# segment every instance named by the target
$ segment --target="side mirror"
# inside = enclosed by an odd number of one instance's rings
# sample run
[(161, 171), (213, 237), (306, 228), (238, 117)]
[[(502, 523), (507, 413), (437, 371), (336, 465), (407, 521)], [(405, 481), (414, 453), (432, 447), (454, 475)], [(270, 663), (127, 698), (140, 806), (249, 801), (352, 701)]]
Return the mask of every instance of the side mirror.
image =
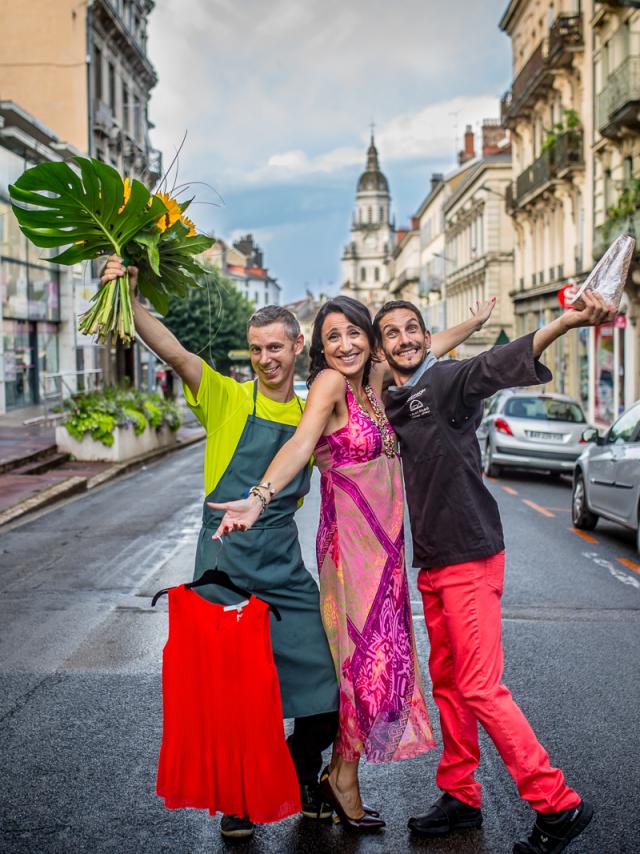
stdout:
[(589, 427), (582, 432), (581, 439), (583, 443), (597, 442), (599, 436), (598, 429), (591, 427)]

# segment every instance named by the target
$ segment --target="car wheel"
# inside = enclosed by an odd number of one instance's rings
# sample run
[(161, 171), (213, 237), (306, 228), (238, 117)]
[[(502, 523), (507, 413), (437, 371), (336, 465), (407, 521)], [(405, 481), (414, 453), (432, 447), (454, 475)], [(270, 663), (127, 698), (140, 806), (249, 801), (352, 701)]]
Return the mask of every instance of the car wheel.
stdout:
[(575, 477), (572, 498), (572, 519), (574, 527), (581, 529), (592, 530), (596, 525), (598, 520), (598, 516), (590, 511), (587, 504), (585, 482), (582, 474), (578, 473)]
[(498, 465), (494, 463), (492, 457), (491, 444), (490, 440), (488, 440), (485, 447), (484, 462), (483, 469), (486, 476), (495, 478), (500, 477), (501, 469)]

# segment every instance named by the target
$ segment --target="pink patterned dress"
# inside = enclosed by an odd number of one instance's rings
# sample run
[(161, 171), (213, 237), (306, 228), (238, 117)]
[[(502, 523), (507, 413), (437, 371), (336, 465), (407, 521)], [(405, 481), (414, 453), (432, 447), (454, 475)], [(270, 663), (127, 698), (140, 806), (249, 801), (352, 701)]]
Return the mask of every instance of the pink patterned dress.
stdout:
[[(336, 748), (345, 760), (354, 760), (364, 754), (370, 762), (378, 763), (413, 757), (435, 747), (423, 691), (414, 640), (404, 546), (404, 504), (400, 462), (397, 453), (385, 454), (382, 433), (376, 422), (361, 408), (347, 382), (346, 399), (349, 414), (346, 426), (320, 439), (314, 452), (321, 472), (321, 514), (317, 540), (317, 556), (320, 578), (322, 619), (338, 675), (340, 690), (340, 726)], [(392, 432), (387, 421), (382, 429)]]

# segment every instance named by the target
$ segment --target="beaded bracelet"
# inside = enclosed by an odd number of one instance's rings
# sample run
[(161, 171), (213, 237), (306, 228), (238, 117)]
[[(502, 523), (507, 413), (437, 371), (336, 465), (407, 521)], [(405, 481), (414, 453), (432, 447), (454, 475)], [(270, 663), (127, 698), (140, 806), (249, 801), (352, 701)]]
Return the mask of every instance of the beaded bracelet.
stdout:
[(268, 502), (264, 495), (260, 492), (257, 486), (253, 486), (249, 491), (249, 496), (255, 496), (259, 498), (261, 505), (260, 515), (265, 512)]

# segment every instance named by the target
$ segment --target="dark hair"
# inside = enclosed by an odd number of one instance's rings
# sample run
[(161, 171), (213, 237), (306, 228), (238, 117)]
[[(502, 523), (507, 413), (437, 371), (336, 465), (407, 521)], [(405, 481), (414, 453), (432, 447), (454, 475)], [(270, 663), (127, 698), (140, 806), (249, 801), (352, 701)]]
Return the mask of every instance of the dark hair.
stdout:
[(381, 344), (381, 322), (383, 317), (390, 312), (400, 309), (405, 309), (415, 314), (423, 334), (427, 332), (425, 323), (421, 313), (417, 306), (410, 302), (405, 300), (393, 300), (384, 303), (375, 316), (373, 323), (377, 345)]
[(327, 301), (321, 308), (314, 321), (309, 354), (310, 360), (310, 365), (307, 385), (310, 386), (320, 371), (328, 367), (324, 354), (321, 334), (323, 323), (328, 314), (335, 312), (343, 315), (366, 334), (371, 352), (364, 369), (363, 384), (368, 383), (373, 353), (376, 345), (374, 331), (370, 313), (364, 304), (347, 296), (338, 296)]
[(247, 334), (251, 327), (262, 327), (279, 322), (284, 325), (287, 336), (294, 342), (301, 333), (300, 325), (294, 314), (286, 308), (275, 305), (268, 305), (256, 311), (249, 319), (247, 323)]

